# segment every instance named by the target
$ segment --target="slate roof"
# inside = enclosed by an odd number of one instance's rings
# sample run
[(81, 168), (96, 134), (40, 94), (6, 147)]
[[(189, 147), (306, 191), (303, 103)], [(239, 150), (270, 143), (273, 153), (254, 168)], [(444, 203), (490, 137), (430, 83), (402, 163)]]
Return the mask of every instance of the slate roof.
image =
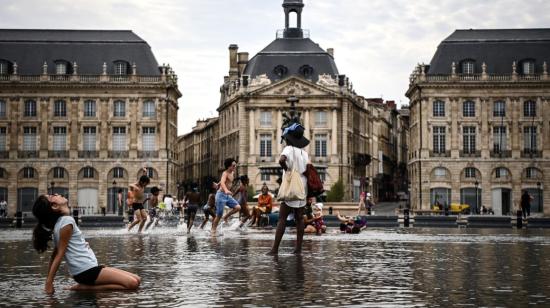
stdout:
[(18, 63), (18, 75), (37, 75), (42, 74), (43, 64), (46, 60), (48, 64), (48, 74), (55, 74), (55, 60), (64, 60), (71, 63), (76, 62), (78, 66), (78, 75), (97, 75), (102, 73), (104, 61), (107, 65), (107, 74), (114, 74), (114, 61), (123, 60), (131, 64), (135, 62), (138, 75), (160, 75), (158, 64), (147, 42), (129, 30), (53, 30), (13, 29), (0, 29), (0, 59)]
[[(313, 73), (310, 79), (315, 82), (318, 80), (318, 76), (322, 74), (328, 74), (332, 76), (338, 75), (338, 70), (332, 56), (315, 43), (310, 38), (278, 38), (257, 54), (251, 58), (245, 69), (244, 74), (249, 75), (253, 78), (259, 75), (266, 74), (273, 81), (286, 78), (292, 75), (300, 76), (299, 69), (304, 65), (310, 65), (313, 69)], [(288, 70), (287, 75), (281, 78), (275, 74), (274, 68), (279, 65), (284, 65)]]
[(475, 73), (482, 73), (482, 63), (486, 62), (488, 74), (507, 75), (512, 74), (512, 63), (516, 60), (518, 74), (520, 70), (520, 61), (528, 59), (535, 60), (535, 74), (541, 74), (544, 60), (550, 65), (550, 29), (489, 29), (471, 30), (457, 30), (440, 43), (431, 61), (428, 74), (451, 74), (452, 61), (457, 64), (457, 73), (460, 73), (459, 62), (466, 59), (475, 59)]

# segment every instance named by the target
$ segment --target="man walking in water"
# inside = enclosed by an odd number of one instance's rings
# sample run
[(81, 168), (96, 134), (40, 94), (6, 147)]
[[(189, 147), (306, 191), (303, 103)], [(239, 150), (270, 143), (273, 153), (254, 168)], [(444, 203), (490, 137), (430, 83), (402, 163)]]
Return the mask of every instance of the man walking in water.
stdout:
[(127, 230), (130, 231), (135, 225), (140, 224), (138, 232), (141, 232), (144, 226), (147, 219), (147, 213), (144, 207), (145, 195), (144, 191), (146, 186), (150, 183), (150, 179), (147, 175), (147, 169), (143, 167), (143, 174), (140, 178), (138, 182), (130, 185), (129, 187), (128, 196), (127, 202), (129, 207), (131, 206), (133, 207), (136, 218), (130, 225)]
[(224, 161), (225, 172), (223, 172), (222, 177), (220, 183), (220, 187), (216, 194), (216, 216), (213, 221), (212, 225), (211, 234), (216, 235), (217, 227), (222, 216), (224, 210), (224, 206), (227, 206), (232, 209), (223, 217), (225, 222), (232, 215), (240, 211), (241, 208), (237, 201), (232, 197), (233, 194), (230, 189), (232, 183), (234, 179), (234, 173), (237, 167), (237, 163), (233, 158), (229, 158)]
[(187, 213), (185, 216), (187, 223), (187, 233), (189, 234), (193, 225), (198, 208), (200, 201), (200, 194), (198, 193), (198, 189), (197, 187), (193, 187), (192, 191), (186, 193), (184, 204), (186, 205), (187, 209)]

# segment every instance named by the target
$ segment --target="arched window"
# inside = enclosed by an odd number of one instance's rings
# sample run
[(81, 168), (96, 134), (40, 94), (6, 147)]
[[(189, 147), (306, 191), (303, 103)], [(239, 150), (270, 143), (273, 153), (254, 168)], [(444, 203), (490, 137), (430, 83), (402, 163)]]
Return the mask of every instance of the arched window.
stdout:
[(468, 167), (464, 169), (464, 177), (466, 178), (470, 178), (475, 179), (476, 177), (476, 173), (477, 169), (472, 167)]
[(284, 77), (288, 72), (288, 70), (285, 66), (281, 65), (278, 65), (274, 68), (273, 73), (280, 78)]
[(525, 169), (525, 178), (530, 179), (536, 179), (540, 177), (539, 170), (533, 167), (530, 167)]
[(300, 67), (299, 72), (305, 79), (310, 79), (313, 74), (313, 67), (312, 67), (308, 65), (304, 65)]
[(447, 170), (444, 168), (439, 167), (434, 169), (434, 176), (437, 177), (446, 177), (447, 175)]
[(95, 175), (94, 168), (90, 167), (85, 167), (83, 170), (83, 178), (90, 179), (94, 178)]
[(508, 171), (506, 168), (502, 167), (499, 167), (495, 169), (495, 178), (499, 179), (502, 178), (507, 178), (509, 176)]
[(23, 178), (28, 179), (36, 178), (35, 177), (35, 169), (30, 167), (25, 167), (22, 171)]
[(475, 73), (475, 61), (470, 59), (466, 59), (466, 60), (461, 61), (461, 70), (462, 74), (469, 75), (471, 75)]
[(128, 75), (128, 69), (129, 65), (128, 62), (124, 61), (115, 61), (114, 64), (114, 74), (117, 75)]
[(53, 178), (59, 179), (63, 179), (65, 176), (65, 169), (61, 167), (55, 167), (53, 170)]
[(120, 167), (115, 167), (117, 168), (113, 168), (113, 178), (124, 178), (124, 169)]

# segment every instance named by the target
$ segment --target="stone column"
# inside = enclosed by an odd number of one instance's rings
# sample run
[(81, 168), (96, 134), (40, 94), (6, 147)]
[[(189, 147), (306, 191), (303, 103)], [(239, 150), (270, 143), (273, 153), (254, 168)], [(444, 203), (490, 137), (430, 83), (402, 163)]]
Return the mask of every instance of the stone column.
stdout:
[(166, 118), (169, 102), (166, 98), (163, 98), (159, 100), (160, 102), (160, 125), (157, 126), (160, 130), (159, 134), (156, 135), (159, 136), (158, 142), (159, 140), (159, 158), (163, 159), (167, 159), (166, 142), (166, 129), (168, 124), (169, 126), (169, 123), (167, 123), (167, 116)]
[(458, 133), (458, 123), (457, 119), (458, 115), (458, 104), (457, 100), (453, 99), (449, 99), (450, 112), (451, 120), (451, 129), (450, 133), (451, 137), (451, 157), (456, 158), (459, 156)]
[(51, 134), (48, 131), (49, 127), (48, 123), (48, 119), (51, 119), (53, 115), (50, 110), (53, 103), (53, 99), (45, 99), (37, 98), (37, 114), (41, 122), (38, 128), (37, 128), (39, 136), (39, 144), (40, 158), (47, 158), (48, 156), (49, 140), (49, 136), (53, 134), (53, 129)]
[(520, 127), (519, 124), (520, 115), (519, 110), (520, 110), (519, 105), (519, 101), (515, 98), (511, 98), (513, 99), (507, 98), (507, 106), (509, 106), (509, 115), (507, 114), (511, 123), (510, 131), (512, 155), (515, 157), (519, 157), (520, 146), (519, 143), (521, 133), (519, 130)]
[[(137, 125), (138, 103), (137, 99), (130, 99), (128, 109), (130, 124), (130, 129), (129, 158), (137, 158), (138, 142), (138, 137), (139, 133), (138, 131), (139, 127)], [(170, 125), (167, 122), (166, 125)], [(164, 138), (160, 140), (165, 140)]]
[(276, 112), (276, 141), (277, 147), (276, 145), (277, 151), (277, 153), (275, 154), (279, 155), (282, 151), (281, 137), (282, 131), (281, 132), (282, 122), (282, 113), (280, 109), (277, 109)]
[[(540, 113), (542, 118), (543, 124), (541, 130), (542, 150), (545, 151), (549, 151), (550, 149), (550, 115), (549, 100), (546, 98), (542, 98), (544, 99), (540, 99), (541, 112)], [(544, 158), (547, 155), (543, 155)]]
[(489, 143), (490, 139), (489, 136), (488, 110), (489, 100), (485, 99), (478, 98), (475, 103), (478, 104), (481, 118), (480, 129), (479, 127), (480, 133), (480, 144), (479, 148), (482, 152), (482, 157), (489, 157), (489, 152), (490, 148)]
[(306, 138), (311, 139), (312, 134), (311, 133), (310, 121), (309, 116), (310, 118), (310, 113), (309, 109), (307, 109), (305, 110), (304, 121), (304, 126), (305, 130), (304, 134)]
[(70, 128), (67, 129), (70, 140), (69, 141), (69, 150), (70, 150), (69, 154), (72, 159), (78, 158), (78, 142), (80, 134), (78, 125), (79, 121), (79, 116), (78, 107), (81, 101), (81, 98), (77, 98), (73, 100), (71, 98), (70, 108), (68, 111), (69, 118)]
[(253, 160), (256, 152), (255, 141), (255, 110), (250, 108), (249, 113), (249, 152), (250, 156), (249, 158)]
[(99, 134), (99, 142), (100, 158), (107, 158), (107, 152), (109, 149), (109, 142), (110, 138), (109, 137), (112, 133), (111, 129), (109, 112), (110, 110), (110, 106), (109, 102), (113, 100), (106, 98), (100, 100), (99, 105), (99, 119), (100, 119), (98, 127), (97, 134)]
[(337, 156), (338, 152), (337, 142), (338, 128), (337, 124), (338, 119), (337, 118), (337, 110), (333, 108), (332, 112), (332, 116), (331, 143), (331, 156)]
[(10, 143), (9, 148), (11, 153), (10, 156), (11, 159), (17, 159), (17, 152), (19, 149), (19, 136), (22, 136), (23, 128), (19, 126), (20, 117), (23, 112), (23, 98), (16, 99), (12, 98), (10, 103), (11, 103), (9, 110), (12, 117), (11, 126), (9, 129), (9, 137), (10, 135), (9, 141)]

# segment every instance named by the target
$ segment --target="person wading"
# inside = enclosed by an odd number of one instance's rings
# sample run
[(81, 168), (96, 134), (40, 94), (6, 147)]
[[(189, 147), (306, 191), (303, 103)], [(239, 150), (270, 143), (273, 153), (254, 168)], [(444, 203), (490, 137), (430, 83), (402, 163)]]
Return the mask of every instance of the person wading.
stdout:
[(134, 211), (135, 217), (134, 221), (129, 225), (128, 230), (129, 232), (135, 225), (140, 224), (138, 232), (141, 232), (144, 226), (147, 219), (147, 213), (144, 207), (145, 195), (144, 191), (146, 186), (150, 183), (150, 178), (146, 175), (148, 170), (144, 168), (143, 173), (138, 182), (130, 185), (129, 187), (127, 203), (128, 203), (128, 206), (132, 206)]

